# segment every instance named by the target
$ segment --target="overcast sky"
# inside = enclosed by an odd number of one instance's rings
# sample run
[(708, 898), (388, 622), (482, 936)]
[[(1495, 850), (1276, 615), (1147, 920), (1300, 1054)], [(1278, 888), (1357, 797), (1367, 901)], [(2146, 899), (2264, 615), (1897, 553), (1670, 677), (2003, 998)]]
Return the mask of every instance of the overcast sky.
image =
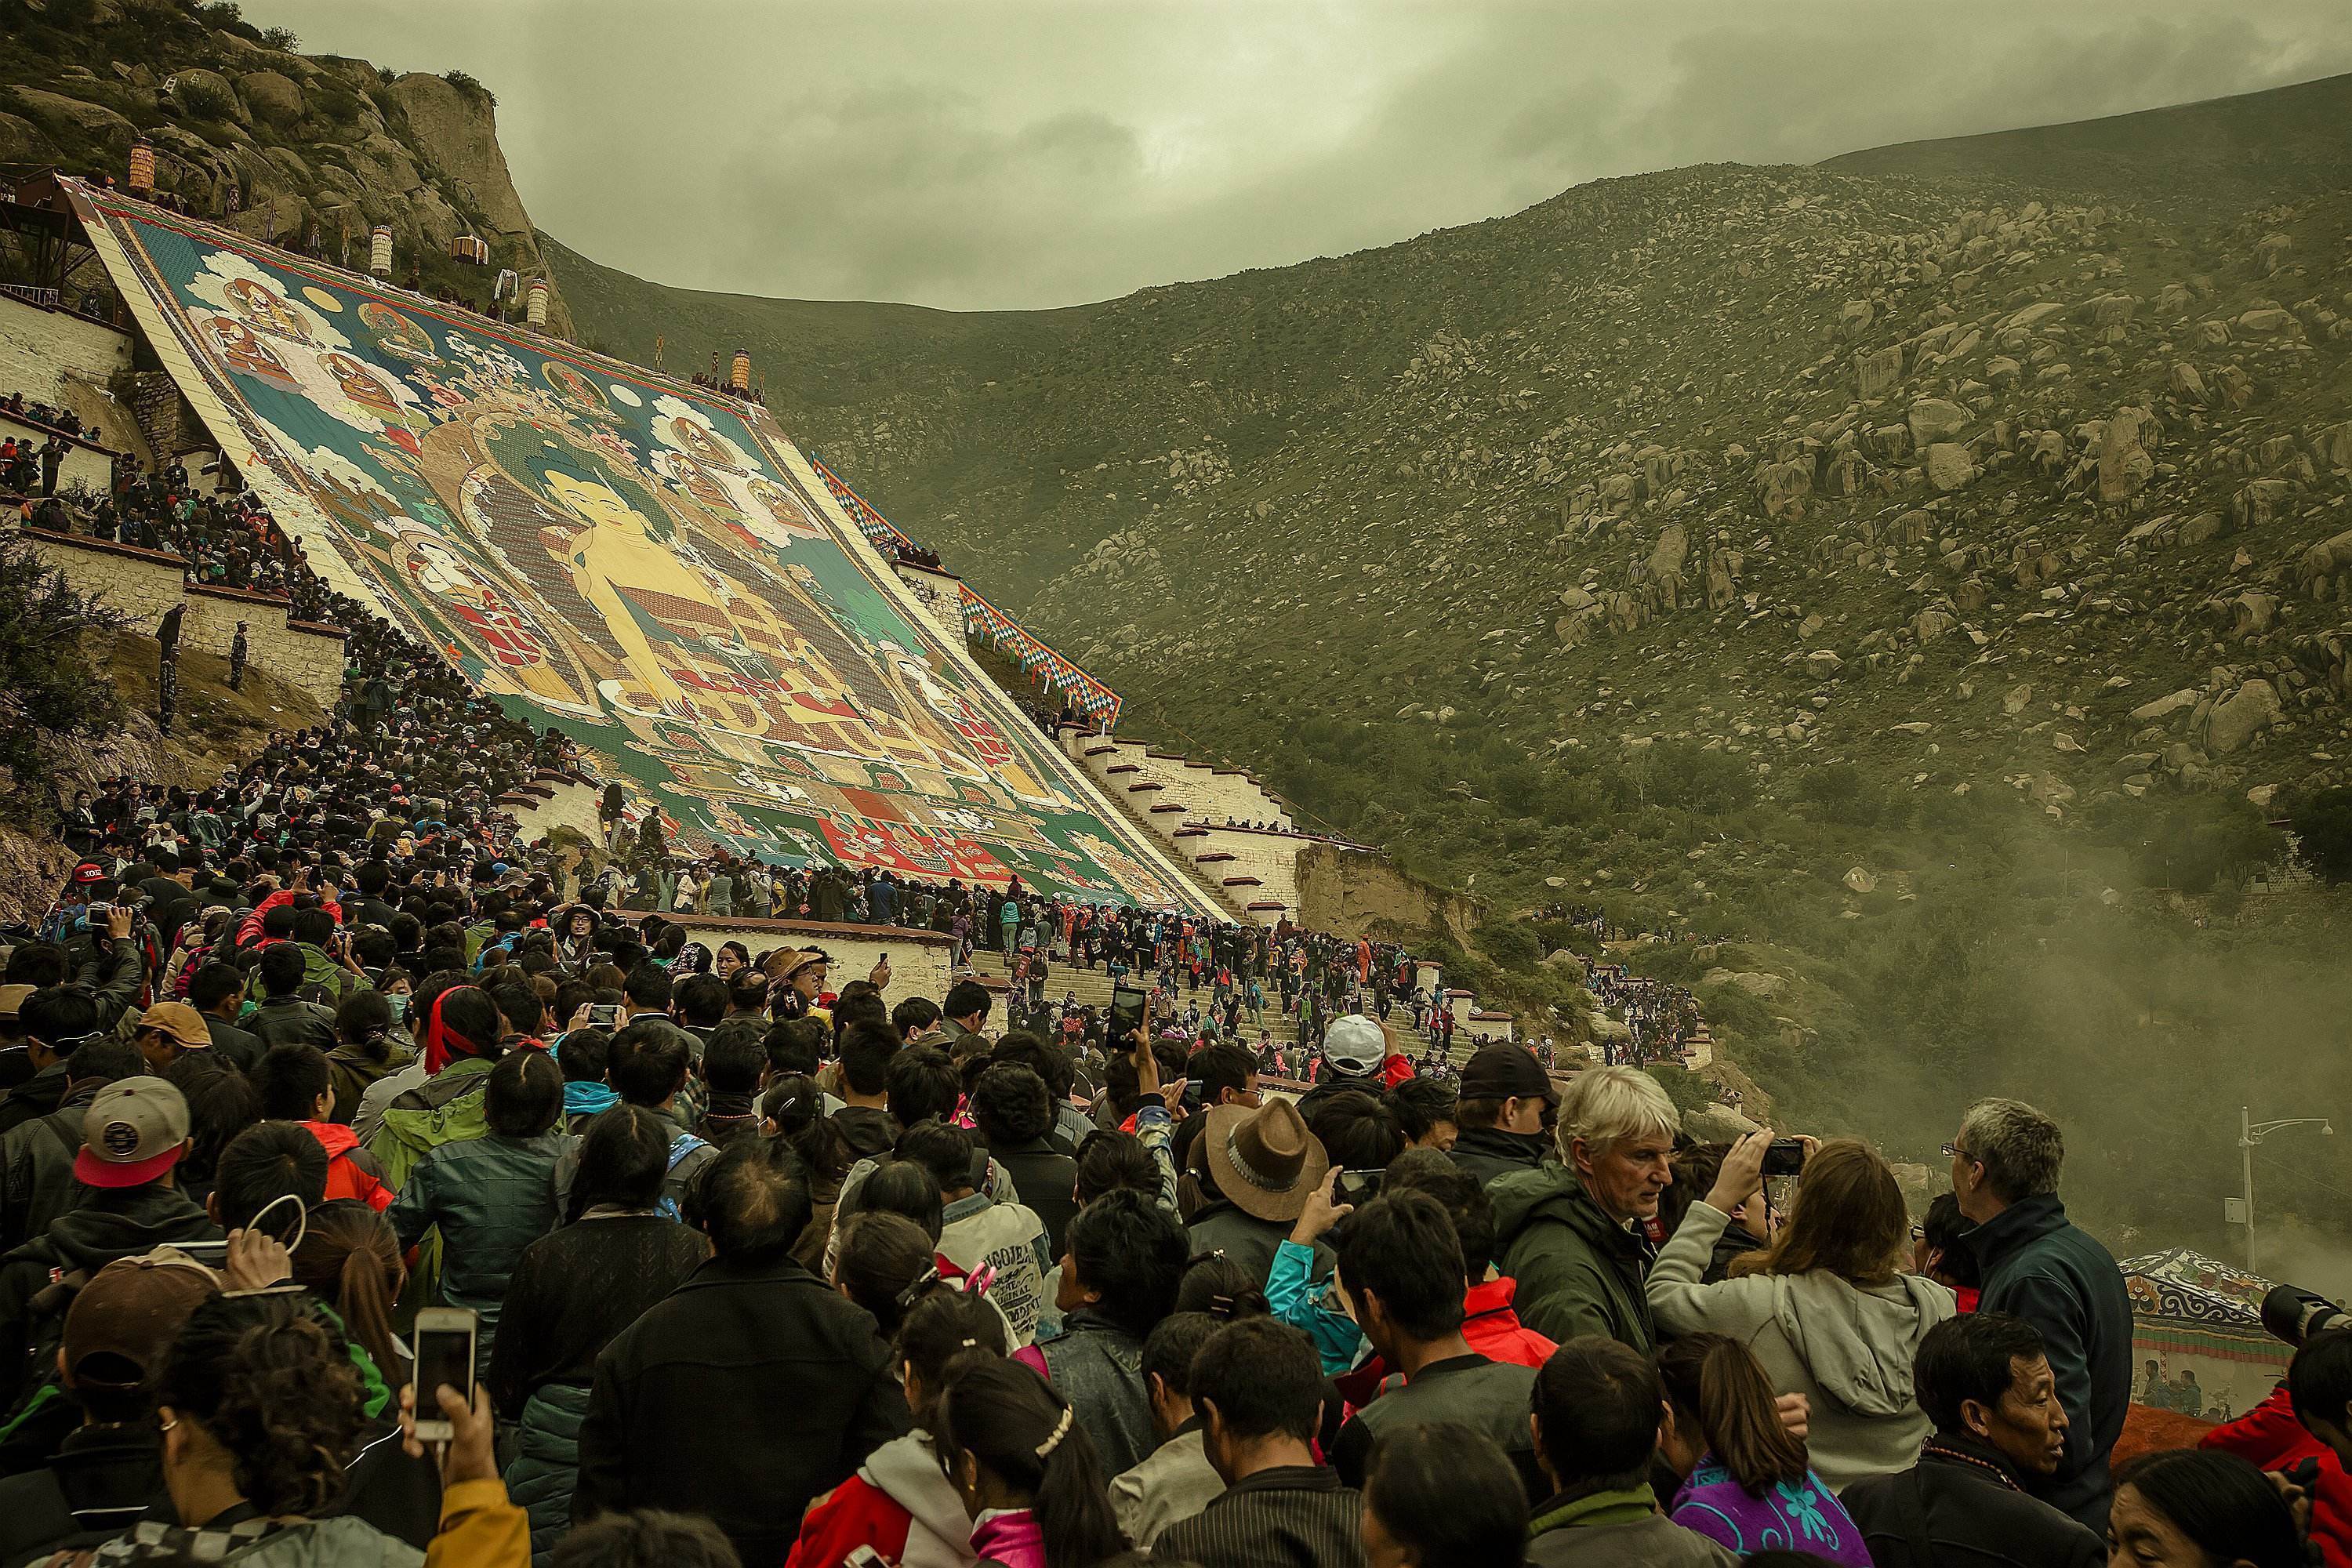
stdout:
[(401, 69), (467, 69), (498, 94), (500, 138), (521, 195), (539, 226), (600, 261), (670, 284), (783, 296), (898, 300), (959, 309), (1044, 307), (1364, 247), (1513, 211), (1586, 180), (1703, 162), (1803, 162), (1885, 142), (2095, 116), (2352, 71), (2352, 5), (2341, 0), (1551, 0), (1547, 3), (1346, 0), (245, 0), (249, 20), (294, 27), (307, 50), (356, 55)]

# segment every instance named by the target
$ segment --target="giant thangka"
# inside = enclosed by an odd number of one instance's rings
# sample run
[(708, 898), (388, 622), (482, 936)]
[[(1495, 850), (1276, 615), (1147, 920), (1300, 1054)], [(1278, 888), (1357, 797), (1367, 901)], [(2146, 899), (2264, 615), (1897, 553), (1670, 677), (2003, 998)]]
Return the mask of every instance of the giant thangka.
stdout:
[(324, 580), (424, 639), (514, 715), (568, 733), (604, 774), (634, 784), (634, 810), (661, 809), (673, 839), (803, 864), (824, 862), (1001, 885), (1008, 879), (1083, 898), (1206, 909), (1183, 877), (1101, 802), (966, 657), (939, 637), (766, 411), (366, 280), (220, 229), (79, 185), (70, 187), (93, 243), (191, 405)]

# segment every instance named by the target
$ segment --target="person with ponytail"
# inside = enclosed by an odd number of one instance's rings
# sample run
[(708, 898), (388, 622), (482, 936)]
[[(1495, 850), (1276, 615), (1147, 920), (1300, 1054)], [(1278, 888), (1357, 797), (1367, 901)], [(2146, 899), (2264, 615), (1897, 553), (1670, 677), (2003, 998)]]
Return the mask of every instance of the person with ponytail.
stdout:
[(312, 1207), (290, 1261), (295, 1280), (333, 1310), (350, 1342), (368, 1356), (386, 1388), (396, 1390), (409, 1380), (407, 1353), (392, 1324), (393, 1310), (406, 1275), (399, 1246), (389, 1226), (374, 1209), (358, 1200), (338, 1200)]
[(1757, 1360), (1740, 1342), (1722, 1335), (1698, 1332), (1668, 1342), (1655, 1356), (1667, 1409), (1659, 1435), (1658, 1456), (1683, 1480), (1667, 1512), (1674, 1522), (1743, 1554), (1769, 1549), (1802, 1551), (1839, 1568), (1870, 1568), (1873, 1561), (1859, 1529), (1810, 1465), (1805, 1442), (1781, 1424), (1772, 1389)]
[(975, 1521), (970, 1545), (977, 1560), (994, 1568), (1093, 1568), (1124, 1551), (1126, 1544), (1108, 1501), (1106, 1479), (1091, 1436), (1080, 1426), (1075, 1408), (1028, 1368), (995, 1356), (967, 1354), (950, 1363), (932, 1416), (940, 1463)]
[[(972, 1522), (961, 1495), (943, 1472), (930, 1433), (938, 1396), (946, 1384), (950, 1365), (962, 1356), (1003, 1356), (1010, 1346), (1006, 1321), (985, 1299), (942, 1279), (926, 1279), (911, 1287), (897, 1329), (892, 1349), (915, 1426), (909, 1433), (876, 1447), (853, 1477), (811, 1504), (785, 1568), (835, 1568), (863, 1544), (901, 1568), (963, 1568), (973, 1562)], [(862, 1214), (851, 1222), (854, 1231), (887, 1222), (895, 1229), (900, 1216)]]

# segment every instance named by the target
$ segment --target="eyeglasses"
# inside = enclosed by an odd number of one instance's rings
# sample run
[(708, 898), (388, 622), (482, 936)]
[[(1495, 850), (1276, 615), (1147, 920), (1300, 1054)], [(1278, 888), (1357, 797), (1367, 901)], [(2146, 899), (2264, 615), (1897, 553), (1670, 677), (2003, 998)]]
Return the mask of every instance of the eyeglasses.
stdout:
[(1968, 1161), (1972, 1163), (1979, 1163), (1973, 1155), (1955, 1142), (1946, 1142), (1941, 1147), (1943, 1154), (1948, 1158), (1955, 1158)]

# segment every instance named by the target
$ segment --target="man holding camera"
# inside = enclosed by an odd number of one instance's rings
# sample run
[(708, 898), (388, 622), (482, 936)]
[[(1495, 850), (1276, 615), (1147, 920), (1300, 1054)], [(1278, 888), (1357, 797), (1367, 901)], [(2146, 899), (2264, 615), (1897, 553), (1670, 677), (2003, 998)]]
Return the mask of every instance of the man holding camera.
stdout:
[(2132, 1312), (2120, 1268), (2099, 1241), (2069, 1222), (2055, 1188), (2063, 1155), (2063, 1135), (2055, 1123), (2028, 1104), (1990, 1098), (1971, 1107), (1946, 1152), (1951, 1157), (1953, 1188), (1964, 1217), (1974, 1224), (1964, 1238), (1983, 1270), (1979, 1311), (2014, 1315), (2039, 1330), (2066, 1418), (2063, 1456), (2054, 1471), (2038, 1479), (2035, 1494), (2098, 1533), (2105, 1531), (2109, 1497), (2109, 1455), (2122, 1431), (2131, 1394)]

